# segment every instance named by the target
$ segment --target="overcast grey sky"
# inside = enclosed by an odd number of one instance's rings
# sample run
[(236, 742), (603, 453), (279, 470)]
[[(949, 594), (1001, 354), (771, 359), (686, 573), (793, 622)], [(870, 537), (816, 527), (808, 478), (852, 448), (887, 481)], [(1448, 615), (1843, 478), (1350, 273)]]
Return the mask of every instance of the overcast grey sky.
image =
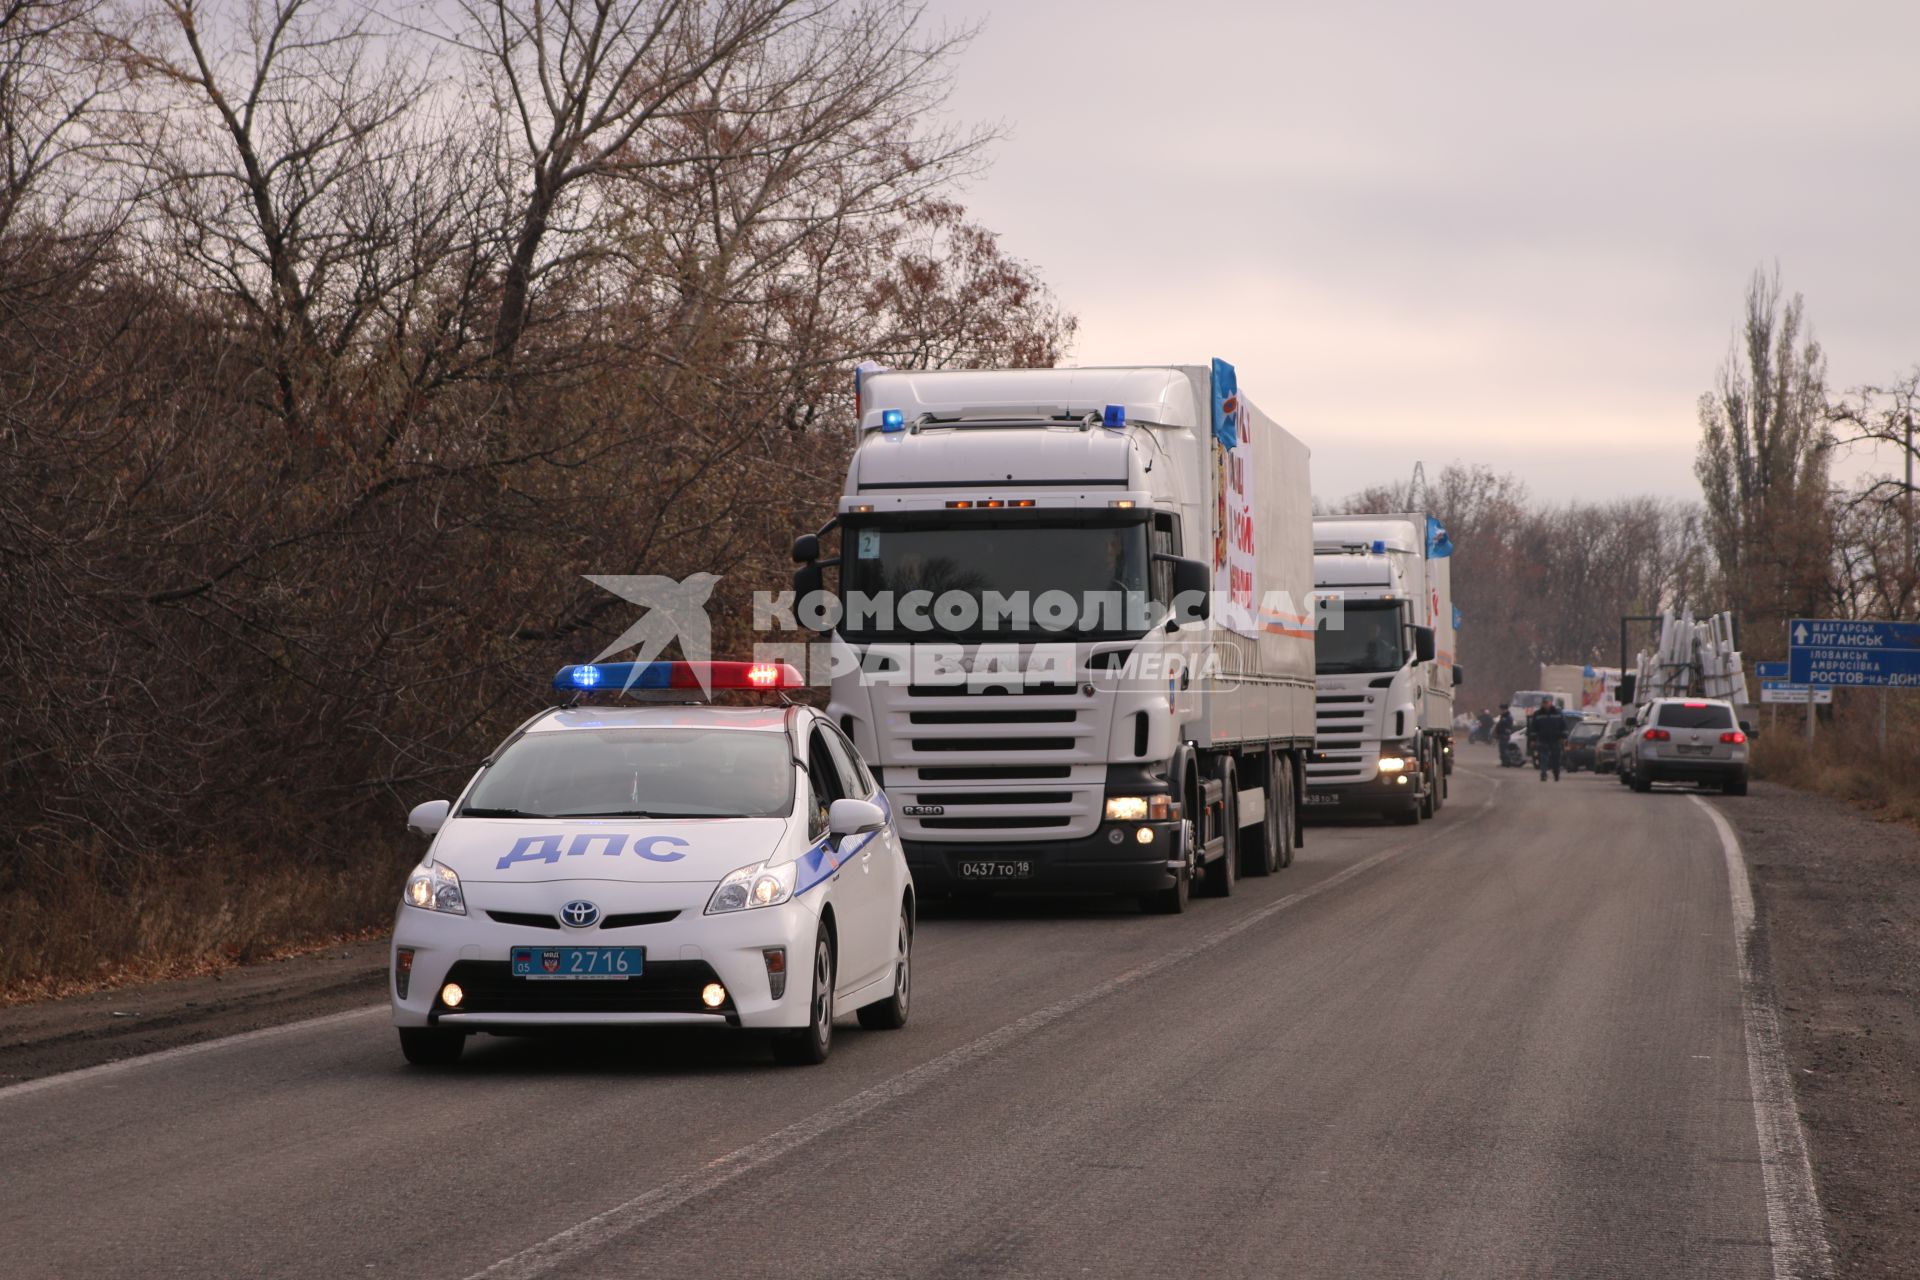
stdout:
[(1802, 292), (1837, 385), (1887, 379), (1920, 357), (1920, 0), (1570, 5), (1544, 0), (1452, 0), (1448, 3), (1233, 3), (1228, 0), (931, 0), (934, 19), (987, 25), (957, 66), (956, 117), (1010, 129), (966, 200), (1011, 253), (1034, 263), (1081, 322), (1074, 363), (1230, 359), (1246, 393), (1314, 448), (1315, 490), (1323, 499), (1459, 459), (1513, 471), (1543, 497), (1694, 496), (1695, 402), (1725, 354), (1750, 271), (1778, 260), (1787, 290)]

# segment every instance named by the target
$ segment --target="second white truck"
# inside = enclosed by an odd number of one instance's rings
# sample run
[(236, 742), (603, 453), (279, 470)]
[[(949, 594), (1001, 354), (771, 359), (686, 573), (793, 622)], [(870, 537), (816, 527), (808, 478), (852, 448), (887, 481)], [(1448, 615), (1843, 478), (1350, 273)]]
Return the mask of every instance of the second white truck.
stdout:
[(1455, 663), (1455, 624), (1451, 592), (1451, 543), (1437, 521), (1419, 512), (1321, 517), (1314, 520), (1315, 580), (1320, 615), (1316, 649), (1317, 690), (1317, 746), (1308, 764), (1306, 806), (1317, 810), (1383, 814), (1410, 825), (1435, 815), (1445, 799), (1453, 749), (1453, 690), (1462, 675)]

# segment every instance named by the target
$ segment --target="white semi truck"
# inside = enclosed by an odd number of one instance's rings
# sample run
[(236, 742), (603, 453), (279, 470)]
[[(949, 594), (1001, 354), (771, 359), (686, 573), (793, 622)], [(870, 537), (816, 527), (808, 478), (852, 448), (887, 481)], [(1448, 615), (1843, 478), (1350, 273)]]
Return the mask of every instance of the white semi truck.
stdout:
[(1451, 545), (1439, 523), (1419, 513), (1320, 517), (1314, 521), (1315, 579), (1321, 617), (1317, 638), (1317, 746), (1308, 766), (1306, 804), (1314, 810), (1381, 813), (1411, 825), (1435, 814), (1445, 799), (1453, 752), (1453, 689), (1462, 677), (1456, 662), (1454, 612), (1450, 588)]
[[(859, 435), (835, 520), (795, 542), (797, 598), (829, 601), (833, 673), (830, 712), (881, 776), (922, 895), (1021, 890), (1096, 891), (1137, 896), (1148, 910), (1182, 911), (1191, 891), (1230, 894), (1240, 873), (1268, 874), (1289, 863), (1298, 838), (1302, 770), (1315, 733), (1309, 450), (1238, 395), (1231, 366), (1214, 365), (866, 374), (859, 388)], [(837, 554), (823, 559), (822, 538), (837, 534)]]

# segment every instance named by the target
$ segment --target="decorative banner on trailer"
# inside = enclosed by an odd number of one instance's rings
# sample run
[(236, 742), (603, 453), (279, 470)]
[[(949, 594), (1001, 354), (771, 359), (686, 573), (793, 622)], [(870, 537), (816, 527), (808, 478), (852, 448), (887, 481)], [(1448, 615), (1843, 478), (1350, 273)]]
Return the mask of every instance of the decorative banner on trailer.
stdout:
[(1256, 572), (1257, 554), (1254, 514), (1253, 443), (1249, 415), (1241, 412), (1234, 367), (1215, 358), (1212, 363), (1212, 451), (1215, 473), (1215, 531), (1213, 543), (1214, 594), (1219, 623), (1240, 634), (1254, 637), (1260, 634)]
[(1431, 559), (1451, 557), (1453, 545), (1445, 528), (1437, 518), (1427, 516), (1427, 558)]

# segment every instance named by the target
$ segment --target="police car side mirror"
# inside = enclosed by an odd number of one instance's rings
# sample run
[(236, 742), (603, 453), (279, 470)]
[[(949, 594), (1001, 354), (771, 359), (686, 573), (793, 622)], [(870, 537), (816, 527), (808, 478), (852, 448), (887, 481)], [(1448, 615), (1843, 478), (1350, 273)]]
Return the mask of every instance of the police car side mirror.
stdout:
[(830, 833), (837, 836), (844, 836), (877, 831), (883, 827), (886, 817), (879, 805), (869, 801), (852, 798), (843, 798), (833, 802), (829, 810), (828, 824)]
[(449, 814), (451, 806), (448, 800), (436, 800), (423, 803), (413, 808), (408, 816), (408, 830), (413, 834), (430, 837), (436, 834), (443, 826)]

